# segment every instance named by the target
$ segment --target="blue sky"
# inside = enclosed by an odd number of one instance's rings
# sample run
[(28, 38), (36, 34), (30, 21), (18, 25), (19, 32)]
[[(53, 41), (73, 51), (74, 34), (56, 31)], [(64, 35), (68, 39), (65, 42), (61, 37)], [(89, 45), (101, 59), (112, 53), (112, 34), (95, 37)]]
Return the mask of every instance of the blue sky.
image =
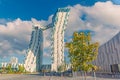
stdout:
[[(68, 6), (71, 7), (71, 11), (70, 14), (67, 28), (65, 34), (65, 41), (67, 42), (71, 41), (72, 35), (74, 31), (84, 31), (86, 30), (91, 31), (94, 33), (93, 37), (93, 41), (97, 41), (101, 43), (101, 45), (103, 44), (110, 39), (119, 32), (120, 28), (120, 2), (119, 0), (58, 0), (60, 1), (52, 0), (0, 0), (0, 57), (1, 57), (3, 61), (9, 61), (10, 57), (15, 56), (19, 58), (19, 62), (22, 62), (24, 58), (25, 52), (28, 46), (32, 29), (32, 22), (37, 23), (44, 25), (51, 23), (52, 17), (55, 13), (57, 9), (57, 8), (66, 7)], [(49, 48), (50, 44), (49, 37), (50, 31), (48, 30), (44, 32), (45, 43), (44, 44), (44, 59), (43, 63), (47, 64), (50, 63), (50, 52), (49, 54), (50, 49)]]
[(49, 16), (50, 15), (56, 12), (57, 8), (69, 6), (69, 5), (72, 6), (76, 4), (80, 4), (84, 6), (90, 6), (94, 5), (95, 2), (100, 1), (107, 1), (105, 0), (56, 0), (58, 1), (54, 0), (0, 0), (1, 1), (0, 6), (0, 18), (13, 19), (19, 18), (23, 20), (30, 20), (32, 18), (37, 18), (35, 19), (40, 20), (42, 19), (47, 20)]

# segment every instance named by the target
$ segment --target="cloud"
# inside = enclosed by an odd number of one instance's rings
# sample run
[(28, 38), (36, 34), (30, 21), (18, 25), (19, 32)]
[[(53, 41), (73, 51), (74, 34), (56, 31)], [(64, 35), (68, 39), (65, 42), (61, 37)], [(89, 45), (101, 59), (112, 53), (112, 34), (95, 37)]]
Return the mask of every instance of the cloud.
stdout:
[[(40, 21), (33, 18), (32, 17), (31, 21), (24, 21), (19, 18), (15, 19), (17, 20), (0, 19), (0, 56), (6, 57), (16, 54), (21, 55), (25, 55), (26, 51), (27, 48), (31, 37), (32, 27), (33, 25), (37, 23), (38, 24), (44, 25), (43, 26), (48, 24), (51, 23), (52, 19), (52, 14), (48, 19), (48, 21), (40, 20)], [(46, 46), (44, 47), (47, 47), (47, 45), (45, 44)], [(46, 35), (45, 37), (47, 37)]]
[[(105, 43), (105, 42), (109, 40), (116, 34), (120, 31), (120, 22), (119, 24), (120, 18), (120, 6), (112, 4), (112, 2), (108, 1), (106, 2), (99, 2), (95, 3), (95, 5), (87, 7), (82, 6), (78, 4), (73, 6), (68, 6), (72, 8), (71, 9), (69, 18), (67, 27), (65, 33), (65, 41), (67, 42), (71, 41), (72, 36), (74, 31), (89, 30), (93, 32), (94, 32), (93, 39), (93, 41), (97, 41), (100, 42), (101, 45)], [(43, 20), (37, 20), (33, 18), (29, 21), (24, 21), (18, 18), (18, 19), (10, 21), (12, 20), (10, 20), (0, 19), (0, 56), (9, 56), (15, 54), (19, 54), (24, 55), (29, 43), (31, 31), (32, 31), (32, 27), (33, 23), (37, 24), (41, 23), (40, 24), (44, 26), (52, 22), (52, 19), (53, 15), (51, 15), (48, 19), (47, 21)], [(51, 30), (48, 30), (44, 31), (44, 56), (50, 57), (50, 52)]]
[(0, 55), (5, 56), (13, 54), (23, 54), (22, 52), (25, 50), (28, 45), (29, 40), (31, 32), (32, 26), (32, 25), (31, 21), (22, 21), (22, 20), (18, 18), (18, 19), (15, 20), (10, 22), (6, 22), (5, 21), (6, 25), (2, 24), (0, 24), (0, 37), (1, 35), (0, 40), (0, 45), (1, 49), (0, 47), (1, 50)]
[(39, 21), (34, 18), (31, 19), (31, 20), (34, 24), (38, 26), (42, 25), (44, 27), (52, 22), (52, 19), (53, 15), (50, 15), (48, 19), (48, 21), (43, 20), (39, 20)]
[(65, 37), (68, 38), (72, 35), (74, 31), (85, 30), (90, 30), (95, 32), (95, 35), (93, 36), (93, 40), (96, 41), (100, 42), (101, 45), (105, 43), (105, 42), (109, 40), (116, 34), (120, 31), (120, 22), (119, 24), (120, 18), (120, 6), (118, 5), (111, 4), (113, 3), (109, 1), (106, 2), (98, 2), (94, 4), (96, 5), (89, 7), (85, 7), (78, 4), (72, 7), (71, 6), (71, 10), (68, 24), (66, 31)]
[(9, 22), (13, 20), (1, 18), (0, 20), (0, 24), (3, 24), (4, 25)]
[(93, 7), (89, 8), (84, 8), (85, 10), (84, 9), (85, 13), (89, 14), (88, 15), (88, 19), (89, 21), (93, 19), (93, 20), (95, 23), (97, 18), (98, 19), (97, 22), (98, 23), (106, 24), (114, 26), (118, 26), (120, 24), (118, 20), (117, 22), (117, 19), (120, 19), (120, 13), (119, 15), (120, 11), (120, 6), (118, 5), (113, 5), (112, 2), (108, 1), (109, 2), (103, 3), (99, 2), (94, 5)]

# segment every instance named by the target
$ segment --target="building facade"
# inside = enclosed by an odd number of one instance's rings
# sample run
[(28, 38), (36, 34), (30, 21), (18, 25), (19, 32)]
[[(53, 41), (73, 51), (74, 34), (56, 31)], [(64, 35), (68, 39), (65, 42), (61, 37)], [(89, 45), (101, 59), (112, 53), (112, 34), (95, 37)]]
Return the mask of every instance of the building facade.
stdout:
[(53, 28), (53, 36), (52, 34), (53, 39), (52, 50), (53, 48), (52, 53), (52, 65), (51, 70), (53, 71), (57, 71), (58, 67), (63, 64), (64, 60), (64, 33), (66, 25), (67, 25), (69, 13), (70, 9), (68, 8), (59, 8), (54, 17), (53, 18), (53, 25), (54, 23)]
[(100, 67), (99, 71), (104, 72), (111, 72), (112, 70), (112, 69), (111, 65), (118, 64), (120, 64), (120, 31), (119, 33), (106, 43), (101, 46), (100, 45), (98, 57), (97, 58), (94, 62), (94, 64)]
[(31, 39), (28, 50), (27, 51), (26, 57), (24, 65), (26, 70), (30, 72), (38, 72), (40, 71), (42, 66), (43, 52), (43, 31), (50, 28), (52, 29), (52, 34), (51, 38), (52, 36), (51, 45), (51, 51), (52, 63), (50, 69), (51, 67), (51, 71), (57, 71), (58, 67), (64, 62), (64, 31), (68, 21), (68, 18), (70, 9), (68, 8), (59, 8), (56, 13), (53, 17), (52, 19), (52, 23), (48, 24), (48, 25), (41, 28), (35, 27), (33, 27), (33, 30), (31, 35)]
[(42, 29), (39, 28), (35, 26), (33, 26), (32, 35), (31, 33), (31, 38), (30, 42), (29, 47), (26, 53), (26, 57), (25, 61), (24, 66), (26, 70), (26, 71), (33, 72), (39, 72), (40, 70), (41, 65), (42, 65), (43, 51), (43, 34)]

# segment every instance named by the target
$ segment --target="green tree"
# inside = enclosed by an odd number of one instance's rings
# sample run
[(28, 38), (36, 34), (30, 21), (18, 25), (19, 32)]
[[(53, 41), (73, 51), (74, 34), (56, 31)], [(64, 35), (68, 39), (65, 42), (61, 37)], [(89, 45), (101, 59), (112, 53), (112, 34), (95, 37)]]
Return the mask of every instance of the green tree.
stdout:
[(2, 72), (6, 72), (6, 69), (4, 65), (2, 67)]
[(90, 32), (87, 33), (83, 32), (77, 33), (79, 32), (74, 32), (73, 37), (71, 42), (67, 43), (66, 42), (66, 47), (68, 48), (70, 60), (72, 66), (72, 70), (75, 71), (81, 70), (87, 72), (87, 71), (91, 71), (94, 66), (92, 63), (92, 61), (96, 59), (98, 52), (98, 46), (99, 46), (98, 42), (92, 43), (91, 40), (91, 36)]
[(26, 70), (25, 69), (23, 65), (18, 65), (18, 72), (22, 73)]
[(9, 63), (6, 68), (8, 73), (12, 73), (13, 72), (12, 67), (11, 63), (10, 65)]
[(58, 72), (62, 72), (63, 70), (63, 68), (61, 64), (59, 67), (58, 65)]
[(66, 64), (64, 63), (62, 64), (58, 67), (58, 71), (60, 72), (64, 72), (66, 69)]

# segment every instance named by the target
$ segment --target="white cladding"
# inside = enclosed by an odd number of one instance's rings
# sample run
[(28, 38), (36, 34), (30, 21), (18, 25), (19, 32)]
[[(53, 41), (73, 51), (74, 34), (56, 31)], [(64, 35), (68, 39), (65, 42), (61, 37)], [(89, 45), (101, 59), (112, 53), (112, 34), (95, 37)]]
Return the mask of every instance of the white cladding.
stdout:
[(27, 57), (26, 55), (25, 63), (24, 65), (26, 70), (30, 72), (33, 72), (40, 71), (41, 66), (42, 66), (43, 50), (43, 35), (42, 31), (43, 31), (49, 28), (52, 28), (53, 30), (52, 35), (53, 33), (52, 38), (52, 61), (53, 61), (51, 66), (51, 70), (53, 71), (57, 71), (58, 67), (63, 63), (64, 59), (64, 33), (65, 27), (67, 24), (69, 14), (69, 10), (71, 9), (67, 8), (59, 8), (55, 15), (54, 14), (53, 20), (51, 24), (47, 25), (47, 27), (38, 29), (38, 27), (34, 27), (34, 30), (32, 31), (30, 45), (29, 43), (29, 48), (27, 52)]
[(52, 53), (53, 60), (52, 67), (52, 71), (57, 71), (58, 67), (63, 64), (64, 60), (64, 33), (65, 27), (67, 24), (67, 23), (69, 12), (63, 11), (58, 11), (56, 14), (57, 20), (53, 28), (54, 29), (53, 40), (54, 40), (53, 45), (53, 55)]
[(42, 65), (42, 61), (43, 49), (43, 35), (42, 30), (37, 27), (33, 27), (33, 30), (31, 36), (31, 41), (30, 42), (28, 51), (26, 53), (26, 57), (25, 61), (24, 66), (26, 70), (27, 71), (32, 72), (36, 72), (40, 71), (40, 66)]
[(36, 57), (32, 51), (30, 51), (26, 54), (28, 54), (28, 56), (26, 56), (25, 64), (24, 64), (26, 71), (28, 71), (32, 72), (36, 71)]

